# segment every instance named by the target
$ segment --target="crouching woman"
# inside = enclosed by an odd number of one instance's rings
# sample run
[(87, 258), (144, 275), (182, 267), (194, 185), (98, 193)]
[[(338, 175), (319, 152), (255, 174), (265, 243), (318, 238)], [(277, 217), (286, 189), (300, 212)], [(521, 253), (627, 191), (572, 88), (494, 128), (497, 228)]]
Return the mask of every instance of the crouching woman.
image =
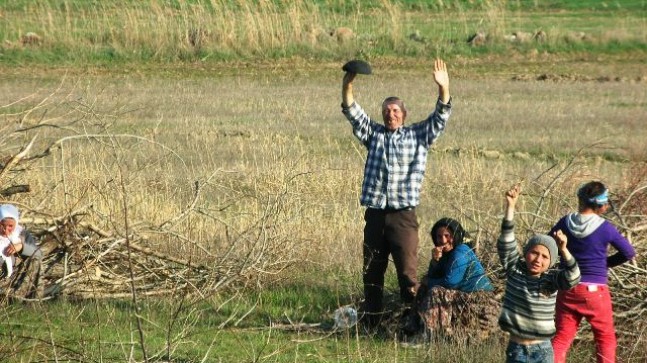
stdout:
[[(43, 296), (43, 285), (39, 281), (41, 264), (43, 258), (43, 254), (36, 242), (35, 237), (20, 224), (20, 213), (17, 207), (11, 204), (2, 204), (0, 207), (0, 247), (4, 263), (2, 267), (2, 275), (9, 279), (9, 284), (11, 288), (7, 293), (8, 296), (23, 298), (34, 298), (41, 299)], [(21, 267), (17, 274), (13, 274), (15, 259), (18, 255), (26, 266)]]
[(455, 337), (457, 332), (475, 337), (480, 336), (484, 337), (497, 326), (492, 323), (497, 314), (500, 306), (494, 296), (494, 288), (490, 280), (487, 276), (484, 268), (476, 254), (468, 244), (464, 243), (468, 235), (459, 222), (450, 218), (442, 218), (435, 223), (430, 232), (434, 245), (432, 256), (427, 273), (422, 280), (417, 296), (417, 311), (423, 322), (426, 329), (433, 334)]

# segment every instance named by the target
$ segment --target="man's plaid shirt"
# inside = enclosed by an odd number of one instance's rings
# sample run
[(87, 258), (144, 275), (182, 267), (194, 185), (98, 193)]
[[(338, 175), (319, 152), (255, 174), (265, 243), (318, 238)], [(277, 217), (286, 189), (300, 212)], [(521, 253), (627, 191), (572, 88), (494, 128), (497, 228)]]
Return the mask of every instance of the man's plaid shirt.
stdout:
[(362, 205), (370, 208), (385, 209), (389, 208), (396, 209), (415, 207), (419, 204), (421, 186), (424, 177), (428, 150), (437, 137), (441, 135), (451, 114), (451, 99), (447, 105), (438, 100), (434, 111), (427, 119), (415, 124), (401, 127), (392, 132), (388, 131), (382, 123), (378, 123), (372, 120), (359, 105), (355, 102), (347, 108), (342, 107), (342, 111), (353, 127), (354, 134), (364, 145), (368, 151), (364, 172), (364, 178), (360, 201)]

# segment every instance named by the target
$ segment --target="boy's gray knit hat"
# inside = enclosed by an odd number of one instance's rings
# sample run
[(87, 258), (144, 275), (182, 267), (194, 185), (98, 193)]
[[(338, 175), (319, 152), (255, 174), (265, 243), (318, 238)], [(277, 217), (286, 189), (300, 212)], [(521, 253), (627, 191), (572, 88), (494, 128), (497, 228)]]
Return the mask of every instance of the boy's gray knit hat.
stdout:
[(529, 239), (524, 247), (523, 252), (525, 256), (529, 250), (533, 247), (537, 245), (541, 245), (547, 248), (550, 254), (550, 263), (549, 268), (553, 267), (557, 261), (558, 255), (558, 248), (555, 240), (550, 236), (542, 234), (537, 234)]

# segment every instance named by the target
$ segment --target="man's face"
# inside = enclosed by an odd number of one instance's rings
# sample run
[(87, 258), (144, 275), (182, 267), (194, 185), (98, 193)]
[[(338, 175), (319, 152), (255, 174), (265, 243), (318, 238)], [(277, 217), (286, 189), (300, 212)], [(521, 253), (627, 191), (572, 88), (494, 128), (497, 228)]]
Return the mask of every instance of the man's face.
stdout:
[(550, 263), (550, 253), (547, 247), (540, 245), (535, 245), (526, 252), (525, 259), (527, 268), (531, 276), (538, 276), (547, 271), (549, 267)]
[(404, 123), (405, 114), (397, 104), (393, 103), (389, 103), (383, 107), (382, 113), (385, 126), (388, 131), (393, 131), (402, 126)]
[(6, 218), (1, 221), (0, 222), (0, 235), (5, 236), (5, 237), (10, 235), (15, 229), (16, 225), (16, 221), (12, 218)]

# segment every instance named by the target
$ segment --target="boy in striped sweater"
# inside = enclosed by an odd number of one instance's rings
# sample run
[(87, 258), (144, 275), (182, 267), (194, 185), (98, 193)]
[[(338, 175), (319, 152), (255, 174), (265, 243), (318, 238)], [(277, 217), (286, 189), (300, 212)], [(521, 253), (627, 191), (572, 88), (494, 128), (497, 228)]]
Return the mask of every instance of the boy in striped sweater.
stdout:
[[(500, 327), (510, 334), (509, 343), (506, 350), (506, 362), (553, 363), (553, 351), (550, 339), (554, 336), (556, 330), (554, 320), (557, 290), (568, 290), (580, 281), (580, 273), (578, 265), (566, 246), (567, 239), (560, 229), (551, 236), (538, 234), (530, 238), (520, 254), (514, 232), (514, 215), (516, 203), (521, 192), (520, 186), (516, 185), (506, 193), (506, 208), (501, 230), (501, 234), (497, 242), (497, 250), (507, 278), (502, 310), (499, 320)], [(558, 251), (561, 256), (564, 268), (560, 269), (552, 269), (558, 258)]]

